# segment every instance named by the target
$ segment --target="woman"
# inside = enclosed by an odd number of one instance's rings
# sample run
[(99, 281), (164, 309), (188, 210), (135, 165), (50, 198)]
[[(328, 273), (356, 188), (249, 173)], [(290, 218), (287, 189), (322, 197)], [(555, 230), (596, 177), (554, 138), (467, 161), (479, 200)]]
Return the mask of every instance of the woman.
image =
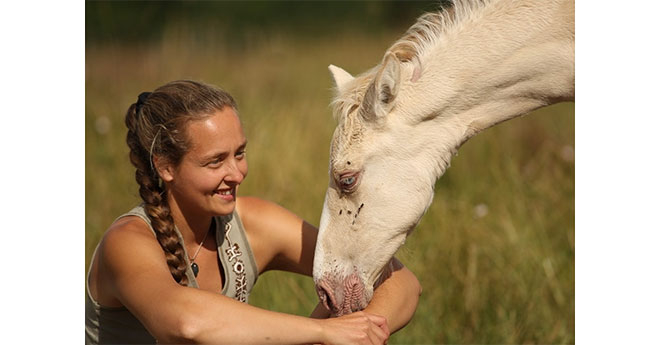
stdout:
[(398, 330), (411, 319), (418, 301), (420, 286), (414, 275), (397, 262), (399, 268), (376, 290), (373, 300), (364, 311), (336, 318), (328, 318), (328, 311), (319, 305), (309, 318), (262, 310), (245, 303), (258, 275), (268, 270), (286, 270), (311, 276), (317, 229), (287, 210), (267, 201), (247, 197), (237, 198), (237, 188), (247, 175), (246, 140), (237, 112), (236, 103), (229, 94), (212, 86), (192, 81), (175, 81), (140, 96), (126, 113), (127, 141), (143, 203), (120, 217), (111, 225), (96, 249), (89, 269), (86, 305), (86, 343), (198, 343), (265, 344), (269, 343), (382, 344), (387, 340), (390, 330)]

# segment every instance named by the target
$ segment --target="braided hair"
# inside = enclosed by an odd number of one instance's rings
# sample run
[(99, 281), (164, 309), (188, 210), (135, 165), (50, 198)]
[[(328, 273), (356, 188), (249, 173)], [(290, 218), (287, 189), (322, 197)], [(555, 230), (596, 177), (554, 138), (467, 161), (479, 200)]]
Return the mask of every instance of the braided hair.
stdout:
[(139, 186), (139, 193), (144, 203), (144, 208), (154, 230), (158, 241), (164, 252), (169, 269), (176, 282), (184, 286), (188, 284), (183, 244), (179, 240), (175, 230), (174, 223), (167, 200), (165, 186), (160, 179), (153, 163), (154, 155), (174, 165), (178, 165), (190, 146), (189, 140), (186, 136), (186, 126), (191, 121), (205, 118), (227, 106), (238, 109), (234, 99), (226, 92), (214, 86), (190, 80), (180, 80), (168, 83), (153, 91), (140, 94), (137, 101), (129, 107), (125, 117), (125, 123), (128, 130), (126, 141), (130, 150), (130, 161), (136, 167), (135, 178)]

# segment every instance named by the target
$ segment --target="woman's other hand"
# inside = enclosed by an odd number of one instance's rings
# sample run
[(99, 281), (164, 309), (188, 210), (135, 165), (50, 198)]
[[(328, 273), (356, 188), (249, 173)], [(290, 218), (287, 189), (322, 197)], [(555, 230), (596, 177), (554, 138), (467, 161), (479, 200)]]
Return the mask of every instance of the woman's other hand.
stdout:
[(386, 318), (381, 316), (360, 311), (351, 314), (329, 319), (319, 320), (322, 326), (322, 334), (323, 344), (330, 345), (357, 344), (380, 345), (385, 344), (390, 334)]

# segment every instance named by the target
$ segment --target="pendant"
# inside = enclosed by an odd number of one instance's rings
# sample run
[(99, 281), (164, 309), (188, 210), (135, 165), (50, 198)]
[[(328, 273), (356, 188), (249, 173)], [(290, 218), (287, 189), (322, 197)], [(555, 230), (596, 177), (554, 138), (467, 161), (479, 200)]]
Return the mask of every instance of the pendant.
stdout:
[(195, 277), (197, 277), (199, 270), (199, 268), (197, 264), (193, 262), (191, 265), (192, 270)]

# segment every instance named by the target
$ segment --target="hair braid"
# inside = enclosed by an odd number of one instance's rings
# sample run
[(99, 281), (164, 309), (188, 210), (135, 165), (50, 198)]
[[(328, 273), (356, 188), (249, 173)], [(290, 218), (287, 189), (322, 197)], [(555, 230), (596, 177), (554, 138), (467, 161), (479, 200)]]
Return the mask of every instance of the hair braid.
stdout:
[(167, 200), (163, 198), (164, 190), (159, 184), (159, 180), (156, 172), (152, 170), (151, 155), (140, 143), (136, 130), (137, 121), (135, 112), (136, 106), (132, 105), (129, 109), (125, 120), (128, 131), (126, 140), (130, 150), (130, 161), (136, 167), (135, 178), (139, 186), (139, 193), (145, 204), (145, 211), (150, 220), (158, 241), (164, 252), (168, 266), (173, 277), (179, 284), (187, 287), (188, 279), (185, 273), (186, 268), (183, 245), (181, 244), (174, 228), (174, 223)]

